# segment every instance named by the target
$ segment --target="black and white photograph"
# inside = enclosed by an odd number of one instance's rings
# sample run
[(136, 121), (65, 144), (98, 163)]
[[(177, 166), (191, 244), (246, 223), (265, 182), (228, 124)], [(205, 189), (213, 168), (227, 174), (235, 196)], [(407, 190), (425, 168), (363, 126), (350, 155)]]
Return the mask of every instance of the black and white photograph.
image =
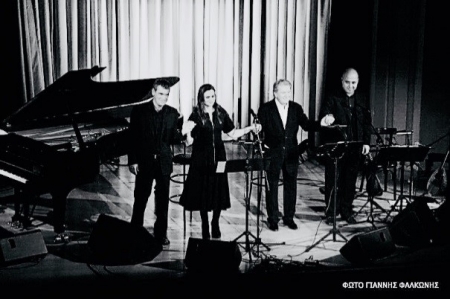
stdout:
[(0, 285), (5, 295), (50, 298), (78, 297), (131, 298), (139, 296), (154, 298), (288, 298), (341, 296), (398, 298), (404, 296), (443, 298), (450, 294), (450, 223), (448, 178), (450, 161), (450, 47), (446, 40), (450, 27), (443, 1), (433, 0), (1, 0), (3, 82), (0, 103)]

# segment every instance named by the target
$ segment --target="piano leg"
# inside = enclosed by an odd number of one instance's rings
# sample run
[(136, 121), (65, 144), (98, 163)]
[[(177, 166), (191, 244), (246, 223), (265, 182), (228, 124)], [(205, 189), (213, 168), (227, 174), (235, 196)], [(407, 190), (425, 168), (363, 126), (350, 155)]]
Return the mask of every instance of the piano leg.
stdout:
[(15, 191), (15, 202), (14, 200), (15, 213), (13, 217), (12, 216), (11, 226), (18, 228), (27, 228), (31, 226), (30, 214), (29, 209), (30, 204), (30, 200), (33, 196), (33, 194), (24, 190), (15, 187), (14, 193)]
[(54, 231), (56, 234), (54, 241), (56, 243), (69, 242), (69, 235), (65, 231), (65, 219), (66, 203), (67, 197), (71, 190), (61, 189), (51, 193), (52, 197), (53, 205), (53, 217), (54, 217), (53, 221)]

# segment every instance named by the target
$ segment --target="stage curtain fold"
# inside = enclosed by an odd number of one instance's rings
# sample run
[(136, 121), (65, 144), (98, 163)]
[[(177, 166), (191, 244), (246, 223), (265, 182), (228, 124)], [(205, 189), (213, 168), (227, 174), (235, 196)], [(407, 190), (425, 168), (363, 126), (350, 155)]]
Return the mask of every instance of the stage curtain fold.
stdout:
[(272, 86), (277, 79), (285, 78), (292, 82), (294, 87), (294, 100), (302, 105), (309, 114), (311, 105), (318, 106), (321, 98), (325, 65), (327, 30), (330, 17), (331, 0), (297, 0), (207, 0), (60, 0), (56, 1), (18, 0), (18, 8), (20, 27), (24, 98), (29, 100), (68, 71), (90, 68), (96, 65), (107, 68), (93, 79), (100, 81), (135, 80), (168, 76), (179, 76), (181, 81), (171, 90), (169, 104), (177, 109), (187, 118), (196, 104), (197, 91), (202, 84), (209, 83), (216, 87), (218, 101), (230, 114), (236, 125), (243, 127), (253, 122), (249, 109), (257, 111), (261, 104), (273, 98)]

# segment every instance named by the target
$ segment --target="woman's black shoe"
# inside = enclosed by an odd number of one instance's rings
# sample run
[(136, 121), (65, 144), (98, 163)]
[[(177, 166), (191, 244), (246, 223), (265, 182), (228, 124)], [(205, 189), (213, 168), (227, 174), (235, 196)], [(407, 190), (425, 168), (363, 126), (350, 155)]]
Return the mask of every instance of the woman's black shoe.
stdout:
[(210, 237), (209, 226), (207, 222), (202, 222), (202, 238), (205, 239), (210, 239)]
[(217, 238), (215, 239), (221, 238), (221, 234), (220, 229), (218, 223), (217, 224), (213, 223), (212, 224), (212, 238)]
[(211, 238), (210, 235), (209, 231), (202, 231), (202, 238), (205, 239), (210, 239)]

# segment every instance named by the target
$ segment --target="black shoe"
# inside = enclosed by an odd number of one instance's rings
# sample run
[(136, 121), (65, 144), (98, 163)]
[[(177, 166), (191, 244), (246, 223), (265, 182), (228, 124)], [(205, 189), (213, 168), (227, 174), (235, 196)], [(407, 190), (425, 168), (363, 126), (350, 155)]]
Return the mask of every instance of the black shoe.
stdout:
[(213, 223), (212, 224), (212, 230), (211, 232), (212, 238), (219, 239), (217, 238), (221, 238), (221, 234), (220, 229), (218, 223), (217, 224)]
[(60, 244), (65, 243), (69, 243), (70, 241), (70, 236), (66, 233), (59, 233), (55, 236), (54, 241), (54, 243)]
[(158, 243), (160, 243), (164, 246), (170, 245), (170, 242), (168, 238), (166, 237), (160, 237), (156, 239), (160, 242)]
[(288, 221), (283, 221), (284, 225), (285, 225), (289, 228), (293, 230), (299, 229), (298, 228), (298, 227), (296, 223), (292, 220), (286, 220)]
[(209, 230), (209, 223), (207, 221), (203, 221), (202, 219), (202, 238), (205, 239), (209, 239), (211, 238)]
[(273, 231), (277, 231), (278, 229), (278, 224), (274, 222), (267, 222), (267, 225), (269, 229)]
[(211, 237), (209, 231), (202, 231), (202, 238), (206, 240), (210, 239)]
[(348, 217), (344, 220), (349, 224), (355, 224), (357, 223), (356, 219), (352, 216)]

